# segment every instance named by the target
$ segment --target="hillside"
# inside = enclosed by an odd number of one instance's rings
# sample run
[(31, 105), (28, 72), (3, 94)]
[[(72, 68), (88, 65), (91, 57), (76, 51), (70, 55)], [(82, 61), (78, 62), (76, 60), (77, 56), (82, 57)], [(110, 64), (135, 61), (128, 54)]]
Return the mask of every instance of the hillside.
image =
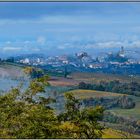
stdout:
[(116, 97), (125, 95), (126, 94), (121, 94), (109, 92), (98, 91), (92, 90), (82, 90), (78, 89), (78, 90), (69, 91), (73, 93), (75, 97), (82, 99), (89, 98), (102, 98), (100, 97), (109, 98)]
[(108, 92), (99, 91), (91, 90), (72, 90), (67, 93), (73, 93), (76, 98), (80, 99), (83, 105), (83, 106), (87, 107), (96, 106), (102, 106), (106, 109), (119, 108), (123, 109), (127, 109), (134, 108), (135, 107), (135, 103), (130, 97), (130, 96), (123, 94), (114, 93)]
[(10, 63), (12, 64), (8, 63), (0, 63), (0, 77), (13, 78), (20, 78), (25, 76), (24, 72), (23, 71), (23, 67), (19, 66), (21, 65), (17, 65)]
[(10, 89), (12, 88), (10, 87), (15, 87), (19, 85), (19, 84), (25, 82), (23, 81), (27, 81), (27, 77), (24, 73), (23, 71), (23, 67), (19, 65), (17, 65), (13, 63), (9, 63), (5, 62), (6, 63), (0, 63), (0, 93), (2, 93), (6, 92)]
[[(56, 99), (56, 103), (51, 105), (58, 113), (60, 113), (64, 111), (64, 106), (65, 102), (64, 93), (67, 92), (72, 92), (76, 98), (80, 99), (82, 101), (82, 105), (86, 107), (88, 107), (100, 105), (102, 106), (108, 111), (115, 114), (114, 118), (111, 118), (111, 121), (114, 121), (116, 115), (121, 116), (125, 118), (133, 118), (139, 120), (140, 118), (140, 114), (139, 110), (140, 104), (140, 97), (136, 97), (125, 94), (110, 92), (93, 90), (79, 89), (78, 88), (78, 83), (82, 81), (92, 83), (97, 82), (97, 83), (102, 80), (106, 80), (109, 81), (118, 79), (122, 82), (130, 82), (131, 78), (127, 76), (107, 74), (91, 73), (74, 73), (70, 75), (70, 78), (59, 77), (55, 76), (51, 76), (51, 78), (48, 82), (52, 85), (51, 86), (46, 88), (46, 92), (42, 94), (38, 94), (38, 96), (51, 97), (55, 99)], [(1, 63), (0, 66), (0, 92), (6, 93), (4, 92), (8, 91), (11, 87), (15, 87), (17, 86), (22, 82), (27, 83), (27, 76), (24, 74), (23, 69), (25, 67), (17, 64), (7, 63)], [(109, 126), (110, 129), (106, 129), (104, 132), (103, 138), (124, 138), (124, 136), (118, 132), (119, 128), (115, 128), (118, 130), (114, 130), (115, 126), (118, 123), (114, 123), (112, 127)], [(138, 83), (140, 81), (139, 77), (135, 77), (135, 79)], [(133, 135), (134, 139), (135, 135)]]
[(72, 75), (71, 76), (73, 80), (82, 81), (92, 83), (97, 83), (101, 81), (106, 81), (110, 82), (108, 81), (119, 80), (120, 82), (124, 82), (127, 83), (131, 81), (140, 82), (140, 76), (134, 76), (130, 75), (132, 76), (125, 75), (113, 74), (103, 73), (99, 73), (95, 72), (91, 73), (75, 72), (70, 74)]
[(106, 129), (105, 128), (104, 133), (102, 137), (104, 139), (122, 139), (127, 138), (132, 139), (136, 138), (136, 139), (140, 138), (140, 136), (138, 135), (130, 134), (125, 132), (121, 132), (121, 131), (109, 128), (110, 129)]
[(136, 105), (134, 108), (130, 109), (124, 109), (126, 110), (122, 109), (118, 109), (116, 108), (117, 109), (113, 109), (109, 110), (111, 111), (122, 116), (131, 118), (135, 118), (140, 120), (140, 97), (133, 97), (135, 101)]

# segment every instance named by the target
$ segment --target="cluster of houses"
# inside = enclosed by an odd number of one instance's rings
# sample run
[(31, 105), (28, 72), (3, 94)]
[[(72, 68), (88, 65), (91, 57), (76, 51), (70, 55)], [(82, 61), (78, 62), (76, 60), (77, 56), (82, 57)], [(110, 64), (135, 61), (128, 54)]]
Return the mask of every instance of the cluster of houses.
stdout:
[(137, 61), (133, 59), (129, 58), (126, 57), (125, 52), (123, 47), (121, 47), (120, 51), (115, 54), (111, 53), (109, 53), (105, 56), (99, 56), (95, 59), (90, 56), (87, 52), (82, 52), (76, 53), (76, 54), (72, 56), (68, 55), (55, 56), (43, 57), (36, 57), (30, 58), (26, 57), (18, 60), (17, 62), (29, 65), (37, 66), (38, 65), (51, 65), (53, 67), (60, 67), (66, 65), (70, 65), (74, 67), (80, 67), (78, 68), (84, 67), (82, 68), (96, 69), (100, 69), (109, 67), (110, 65), (118, 67), (127, 66), (136, 64), (140, 64), (140, 61)]

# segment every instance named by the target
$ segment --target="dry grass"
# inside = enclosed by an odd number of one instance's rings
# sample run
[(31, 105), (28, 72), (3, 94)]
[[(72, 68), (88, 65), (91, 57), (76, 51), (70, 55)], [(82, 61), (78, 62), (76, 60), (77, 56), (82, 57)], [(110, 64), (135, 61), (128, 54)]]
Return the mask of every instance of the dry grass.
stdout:
[(109, 139), (123, 139), (130, 138), (128, 139), (132, 138), (130, 139), (139, 138), (140, 138), (140, 136), (139, 135), (135, 135), (124, 132), (120, 132), (119, 130), (115, 130), (110, 128), (109, 129), (105, 129), (104, 132), (103, 136), (102, 137), (102, 138)]
[(50, 78), (49, 83), (53, 86), (73, 86), (78, 85), (78, 82), (76, 80), (64, 78), (62, 77), (51, 77), (51, 80)]
[[(95, 83), (99, 83), (101, 81), (107, 81), (107, 82), (115, 80), (119, 80), (121, 82), (131, 82), (132, 80), (132, 78), (128, 76), (124, 76), (115, 74), (111, 74), (97, 73), (89, 73), (75, 72), (77, 73), (72, 73), (70, 76), (73, 78), (69, 79), (62, 77), (52, 77), (52, 79), (48, 82), (54, 86), (69, 86), (78, 85), (78, 83), (83, 82), (94, 84)], [(136, 76), (138, 77), (133, 78), (133, 81), (140, 82), (140, 77)]]
[(92, 98), (90, 97), (94, 98), (109, 97), (113, 97), (122, 96), (126, 94), (122, 94), (107, 92), (100, 91), (90, 90), (71, 90), (73, 91), (69, 91), (73, 93), (75, 97), (79, 98), (83, 98), (81, 99), (86, 98)]
[(138, 82), (140, 82), (140, 76), (138, 76), (132, 79), (132, 77), (121, 75), (116, 74), (112, 74), (98, 73), (86, 73), (79, 72), (75, 73), (72, 73), (71, 75), (73, 78), (74, 79), (78, 81), (82, 81), (92, 83), (97, 83), (101, 81), (108, 81), (119, 80), (121, 82), (127, 82), (125, 83), (132, 81), (132, 80)]

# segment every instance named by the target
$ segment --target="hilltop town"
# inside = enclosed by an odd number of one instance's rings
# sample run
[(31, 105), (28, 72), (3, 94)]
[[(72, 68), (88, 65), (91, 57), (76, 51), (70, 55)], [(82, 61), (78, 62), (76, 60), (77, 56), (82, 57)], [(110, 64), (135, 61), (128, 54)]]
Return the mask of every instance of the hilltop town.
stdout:
[(47, 57), (41, 54), (33, 54), (23, 55), (15, 57), (11, 57), (4, 60), (3, 61), (13, 62), (15, 63), (27, 65), (40, 67), (46, 69), (54, 69), (59, 72), (61, 73), (67, 69), (69, 72), (74, 71), (86, 71), (90, 72), (97, 71), (109, 73), (116, 73), (129, 74), (133, 75), (136, 74), (140, 74), (139, 69), (140, 71), (140, 59), (136, 59), (128, 54), (127, 50), (125, 50), (123, 46), (122, 46), (119, 51), (114, 53), (112, 52), (105, 53), (104, 55), (100, 55), (97, 57), (96, 58), (90, 55), (86, 52), (80, 52), (70, 55), (51, 56), (47, 56)]

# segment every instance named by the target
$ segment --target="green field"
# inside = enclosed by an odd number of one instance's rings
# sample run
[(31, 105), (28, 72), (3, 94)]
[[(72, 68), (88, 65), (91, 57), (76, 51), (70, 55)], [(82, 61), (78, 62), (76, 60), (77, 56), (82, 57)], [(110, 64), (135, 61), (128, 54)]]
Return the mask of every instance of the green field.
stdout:
[(133, 97), (134, 100), (136, 104), (135, 108), (131, 109), (123, 109), (115, 108), (109, 111), (115, 112), (117, 114), (124, 116), (133, 118), (140, 119), (140, 97)]

